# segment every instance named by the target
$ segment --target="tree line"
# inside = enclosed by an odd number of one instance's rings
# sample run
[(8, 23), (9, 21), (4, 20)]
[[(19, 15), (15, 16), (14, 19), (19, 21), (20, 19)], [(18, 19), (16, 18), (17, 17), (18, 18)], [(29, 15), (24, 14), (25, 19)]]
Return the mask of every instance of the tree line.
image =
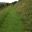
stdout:
[(4, 3), (0, 2), (0, 8), (5, 7), (10, 5), (14, 5), (18, 2), (16, 0), (15, 2), (9, 3)]

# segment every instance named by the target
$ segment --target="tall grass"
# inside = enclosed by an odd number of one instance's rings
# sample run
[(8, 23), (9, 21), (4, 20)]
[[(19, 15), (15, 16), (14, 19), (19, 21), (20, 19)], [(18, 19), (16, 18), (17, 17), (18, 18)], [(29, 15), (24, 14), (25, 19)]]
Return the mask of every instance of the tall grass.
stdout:
[(20, 1), (16, 9), (18, 14), (21, 16), (21, 21), (23, 22), (24, 26), (24, 32), (32, 32), (32, 0), (22, 0), (22, 2)]

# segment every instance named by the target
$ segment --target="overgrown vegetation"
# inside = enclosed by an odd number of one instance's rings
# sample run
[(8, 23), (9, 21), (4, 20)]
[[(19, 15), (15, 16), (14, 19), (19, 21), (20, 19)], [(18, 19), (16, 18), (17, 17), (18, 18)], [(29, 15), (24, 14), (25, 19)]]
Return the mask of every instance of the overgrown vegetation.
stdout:
[[(24, 32), (32, 32), (32, 0), (21, 0), (18, 5), (17, 8), (17, 12), (21, 17), (21, 21), (23, 22), (24, 26)], [(21, 3), (21, 1), (22, 1), (22, 2)]]

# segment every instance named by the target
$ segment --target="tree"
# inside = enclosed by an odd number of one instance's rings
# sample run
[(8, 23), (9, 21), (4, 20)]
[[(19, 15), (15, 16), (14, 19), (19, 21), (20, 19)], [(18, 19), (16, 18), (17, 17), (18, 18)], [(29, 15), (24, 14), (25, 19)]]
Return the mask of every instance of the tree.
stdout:
[(13, 5), (14, 5), (18, 2), (16, 1), (14, 2), (10, 3)]

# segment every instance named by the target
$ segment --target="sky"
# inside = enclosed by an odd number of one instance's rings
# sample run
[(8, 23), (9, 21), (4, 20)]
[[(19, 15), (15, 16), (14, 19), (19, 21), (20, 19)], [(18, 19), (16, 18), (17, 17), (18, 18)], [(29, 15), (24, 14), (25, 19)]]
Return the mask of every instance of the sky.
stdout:
[(17, 0), (0, 0), (0, 2), (6, 2), (9, 3), (7, 2), (11, 3), (15, 1), (19, 1)]

